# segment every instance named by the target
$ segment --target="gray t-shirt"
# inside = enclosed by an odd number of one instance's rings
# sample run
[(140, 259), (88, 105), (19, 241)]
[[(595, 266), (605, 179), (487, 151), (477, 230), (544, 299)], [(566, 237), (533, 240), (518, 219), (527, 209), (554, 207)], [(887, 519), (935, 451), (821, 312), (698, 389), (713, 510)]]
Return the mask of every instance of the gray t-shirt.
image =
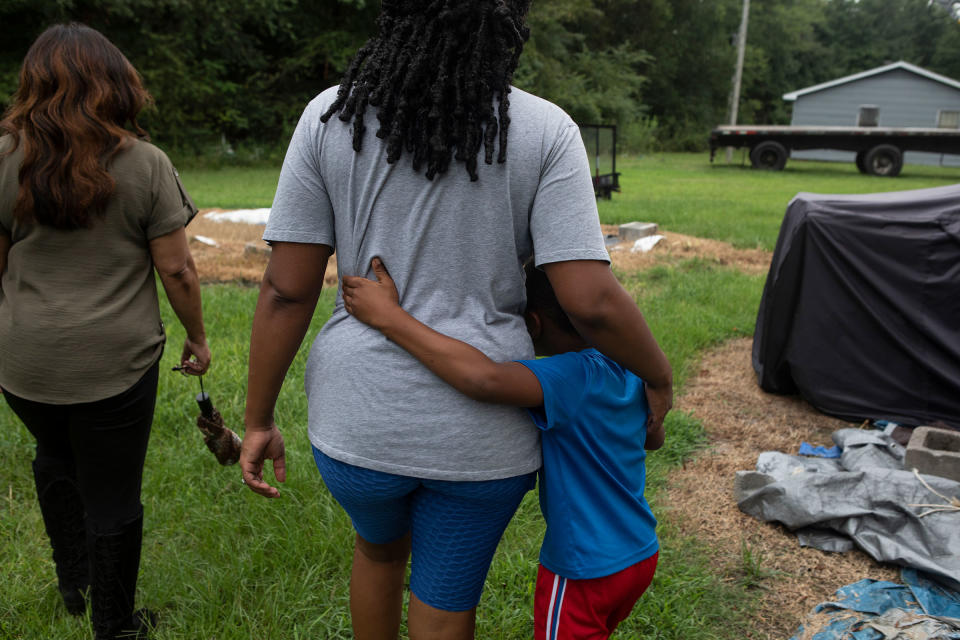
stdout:
[[(339, 274), (372, 276), (370, 259), (380, 256), (396, 282), (403, 308), (433, 329), (469, 343), (497, 361), (533, 358), (532, 345), (521, 314), (525, 306), (523, 264), (533, 253), (537, 264), (582, 259), (609, 261), (601, 232), (587, 158), (576, 124), (557, 106), (516, 88), (510, 93), (510, 125), (506, 164), (485, 165), (480, 156), (479, 180), (471, 183), (462, 163), (452, 163), (447, 172), (431, 181), (412, 170), (412, 155), (405, 152), (395, 164), (387, 164), (385, 142), (373, 135), (378, 123), (374, 113), (367, 113), (368, 131), (359, 154), (351, 148), (351, 126), (333, 117), (324, 125), (319, 118), (336, 97), (336, 88), (327, 89), (308, 104), (295, 131), (285, 159), (264, 240), (324, 244), (335, 247)], [(305, 375), (311, 442), (324, 453), (343, 462), (380, 471), (430, 479), (481, 480), (505, 478), (530, 472), (541, 466), (537, 429), (522, 409), (476, 402), (454, 390), (403, 350), (345, 312), (339, 293), (335, 310), (313, 344)]]

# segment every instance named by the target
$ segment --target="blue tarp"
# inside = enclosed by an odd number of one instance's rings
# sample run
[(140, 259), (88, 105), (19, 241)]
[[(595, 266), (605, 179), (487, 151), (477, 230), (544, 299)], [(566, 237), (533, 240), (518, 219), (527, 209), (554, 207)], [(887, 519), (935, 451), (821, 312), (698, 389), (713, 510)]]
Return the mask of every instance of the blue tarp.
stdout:
[(922, 573), (912, 569), (903, 569), (901, 573), (904, 584), (866, 579), (838, 589), (835, 601), (823, 603), (815, 607), (806, 626), (802, 625), (791, 640), (960, 640), (960, 594), (931, 581)]
[(840, 458), (842, 454), (840, 447), (835, 445), (835, 446), (828, 448), (821, 446), (814, 446), (806, 442), (801, 442), (798, 455), (813, 456), (827, 458)]

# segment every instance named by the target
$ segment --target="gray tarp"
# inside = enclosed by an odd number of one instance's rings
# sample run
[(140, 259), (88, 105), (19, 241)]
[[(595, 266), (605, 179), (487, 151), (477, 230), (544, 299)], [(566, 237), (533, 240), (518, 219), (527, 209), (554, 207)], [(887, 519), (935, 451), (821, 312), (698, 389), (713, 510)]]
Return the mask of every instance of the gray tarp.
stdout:
[[(736, 499), (741, 510), (761, 520), (779, 522), (798, 535), (801, 544), (828, 551), (844, 551), (856, 546), (878, 561), (921, 569), (953, 589), (960, 589), (960, 510), (920, 516), (930, 508), (909, 506), (916, 504), (944, 504), (943, 500), (926, 488), (912, 472), (902, 469), (903, 448), (882, 432), (843, 428), (833, 434), (833, 441), (844, 450), (840, 459), (809, 458), (768, 451), (759, 455), (756, 472), (742, 471), (737, 473), (735, 487)], [(923, 474), (922, 479), (939, 493), (951, 498), (960, 497), (960, 482)]]

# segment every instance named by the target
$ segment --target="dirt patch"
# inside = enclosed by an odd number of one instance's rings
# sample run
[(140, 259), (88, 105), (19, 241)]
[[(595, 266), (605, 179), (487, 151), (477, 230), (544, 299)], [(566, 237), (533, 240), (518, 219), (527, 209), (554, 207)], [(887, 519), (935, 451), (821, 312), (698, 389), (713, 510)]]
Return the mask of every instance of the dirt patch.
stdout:
[[(631, 252), (632, 243), (624, 242), (608, 248), (614, 267), (624, 272), (632, 272), (649, 268), (660, 262), (695, 258), (711, 262), (719, 266), (730, 266), (741, 270), (749, 274), (763, 274), (769, 269), (772, 253), (762, 249), (737, 249), (728, 243), (660, 230), (658, 234), (664, 236), (650, 252)], [(602, 225), (605, 234), (613, 235), (617, 234), (618, 226)]]
[(795, 536), (781, 526), (762, 522), (739, 511), (733, 497), (733, 482), (736, 470), (754, 470), (758, 453), (769, 450), (796, 452), (801, 441), (831, 446), (830, 434), (837, 429), (857, 426), (822, 414), (798, 397), (767, 394), (758, 387), (751, 363), (751, 338), (734, 340), (706, 355), (696, 376), (688, 383), (684, 395), (676, 402), (678, 409), (691, 412), (704, 423), (711, 446), (670, 476), (671, 486), (660, 501), (681, 533), (709, 542), (722, 573), (731, 580), (745, 581), (764, 591), (751, 638), (783, 639), (791, 636), (804, 616), (818, 603), (829, 600), (836, 588), (866, 578), (899, 582), (897, 568), (879, 564), (860, 551), (832, 554), (798, 546)]
[[(199, 213), (187, 228), (190, 248), (195, 261), (200, 279), (203, 283), (232, 282), (256, 285), (260, 283), (270, 255), (269, 247), (262, 239), (264, 227), (260, 225), (224, 221), (220, 222), (209, 219), (204, 214), (221, 211), (217, 209), (205, 209)], [(325, 286), (335, 285), (337, 281), (337, 270), (335, 258), (331, 257), (325, 275)], [(215, 241), (215, 247), (201, 241), (197, 236)]]
[[(202, 282), (236, 282), (259, 285), (269, 257), (269, 249), (262, 239), (263, 225), (211, 220), (204, 215), (221, 209), (205, 209), (198, 214), (187, 229), (191, 249)], [(629, 273), (652, 267), (660, 262), (696, 258), (712, 262), (720, 266), (731, 266), (751, 274), (764, 273), (769, 268), (771, 253), (761, 249), (737, 249), (724, 242), (662, 231), (664, 238), (648, 253), (630, 252), (631, 243), (622, 243), (609, 248), (613, 266), (620, 271)], [(329, 286), (337, 283), (336, 259), (332, 256), (326, 271), (325, 284)], [(616, 235), (618, 227), (604, 224), (603, 233)], [(197, 236), (213, 240), (217, 246), (211, 246), (199, 240)]]

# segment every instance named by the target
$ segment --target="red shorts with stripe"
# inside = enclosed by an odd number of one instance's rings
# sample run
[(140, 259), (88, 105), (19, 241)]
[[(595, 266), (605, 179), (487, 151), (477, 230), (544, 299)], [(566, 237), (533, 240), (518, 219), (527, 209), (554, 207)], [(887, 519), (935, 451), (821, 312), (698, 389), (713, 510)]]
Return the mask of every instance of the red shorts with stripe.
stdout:
[(620, 623), (629, 615), (637, 601), (650, 585), (657, 565), (658, 553), (613, 575), (593, 579), (573, 580), (559, 576), (540, 565), (535, 594), (535, 640), (599, 640), (608, 638)]

